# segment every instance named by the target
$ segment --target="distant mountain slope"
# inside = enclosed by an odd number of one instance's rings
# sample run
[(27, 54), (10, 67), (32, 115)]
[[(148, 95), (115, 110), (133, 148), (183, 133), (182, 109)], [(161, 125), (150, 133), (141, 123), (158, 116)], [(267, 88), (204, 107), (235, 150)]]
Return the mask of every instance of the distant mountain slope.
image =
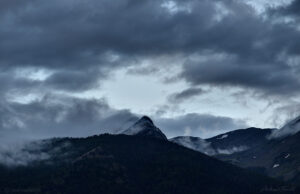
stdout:
[(272, 177), (279, 178), (283, 180), (292, 182), (300, 186), (300, 131), (294, 135), (289, 136), (279, 139), (271, 139), (267, 142), (259, 146), (257, 146), (243, 152), (235, 153), (231, 155), (226, 155), (218, 156), (218, 158), (223, 160), (232, 162), (241, 167), (250, 168), (256, 169), (263, 173)]
[(226, 154), (216, 155), (216, 157), (224, 161), (230, 162), (241, 167), (248, 168), (272, 177), (281, 179), (300, 186), (300, 134), (299, 130), (300, 122), (300, 117), (297, 117), (280, 129), (270, 130), (272, 129), (262, 130), (251, 128), (246, 131), (239, 131), (239, 130), (228, 133), (224, 139), (222, 135), (207, 140), (213, 148), (223, 148), (240, 145), (247, 145), (248, 149), (230, 154)]
[(210, 143), (211, 143), (212, 148), (221, 150), (234, 149), (232, 148), (244, 147), (247, 149), (264, 144), (268, 141), (267, 137), (271, 134), (272, 130), (273, 129), (248, 128), (246, 129), (242, 129), (231, 131), (205, 140)]
[(131, 135), (144, 136), (156, 138), (167, 140), (167, 137), (163, 134), (161, 130), (155, 126), (153, 122), (149, 117), (145, 116), (144, 116), (138, 120), (134, 125), (125, 130), (126, 131), (121, 132), (122, 134)]
[[(253, 171), (286, 181), (299, 186), (300, 184), (300, 132), (297, 133), (300, 121), (300, 119), (296, 118), (279, 130), (273, 129), (266, 129), (252, 128), (237, 130), (222, 134), (205, 140), (197, 137), (180, 137), (172, 138), (171, 141), (191, 149), (207, 154), (212, 155), (221, 160), (231, 163), (240, 167), (251, 169)], [(286, 131), (280, 132), (280, 130), (286, 130)], [(283, 136), (278, 136), (279, 133)], [(274, 137), (273, 134), (277, 134)]]
[(163, 141), (160, 139), (138, 136), (112, 135), (102, 135), (85, 138), (67, 138), (54, 140), (45, 151), (49, 151), (57, 150), (62, 144), (69, 143), (68, 149), (63, 154), (59, 154), (53, 159), (25, 167), (11, 168), (2, 167), (0, 170), (0, 193), (20, 192), (53, 193), (259, 193), (266, 188), (276, 188), (281, 185), (278, 182), (268, 178), (248, 172), (232, 165), (217, 160), (202, 154), (167, 141)]
[(181, 136), (170, 139), (170, 141), (194, 150), (210, 155), (227, 154), (231, 154), (236, 152), (240, 152), (263, 144), (268, 141), (267, 137), (271, 134), (272, 129), (247, 128), (249, 129), (242, 129), (229, 132), (207, 139), (203, 139), (198, 137)]

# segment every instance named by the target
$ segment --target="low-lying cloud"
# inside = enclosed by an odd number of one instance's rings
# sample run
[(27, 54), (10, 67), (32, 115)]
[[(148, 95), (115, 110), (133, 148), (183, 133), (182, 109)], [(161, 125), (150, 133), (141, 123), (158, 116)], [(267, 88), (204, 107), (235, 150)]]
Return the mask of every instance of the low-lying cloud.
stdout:
[(179, 137), (170, 139), (170, 141), (174, 142), (175, 143), (191, 149), (211, 156), (222, 154), (223, 155), (229, 155), (235, 153), (244, 151), (248, 149), (248, 147), (244, 146), (240, 146), (234, 147), (236, 146), (226, 148), (226, 149), (213, 148), (211, 145), (211, 143), (202, 138), (186, 136), (181, 136), (183, 137)]
[(24, 140), (16, 142), (17, 141), (9, 141), (8, 143), (4, 144), (0, 144), (0, 165), (3, 165), (7, 167), (11, 167), (24, 166), (31, 165), (32, 163), (48, 161), (55, 155), (62, 154), (60, 155), (65, 155), (68, 153), (64, 153), (63, 154), (62, 149), (70, 146), (70, 144), (66, 142), (63, 144), (59, 145), (59, 147), (51, 147), (51, 142), (54, 140), (51, 139), (47, 140), (25, 141)]
[(279, 129), (273, 130), (270, 136), (269, 137), (270, 139), (275, 138), (280, 138), (285, 137), (291, 135), (293, 135), (299, 132), (300, 130), (300, 117), (298, 117), (290, 121), (285, 125), (281, 128)]
[(53, 137), (72, 136), (72, 137), (85, 136), (104, 133), (115, 133), (127, 127), (139, 118), (133, 114), (128, 110), (116, 110), (112, 108), (102, 99), (86, 99), (64, 96), (47, 95), (41, 99), (35, 100), (28, 103), (8, 102), (0, 107), (0, 132), (1, 136), (0, 139), (6, 139), (6, 140), (19, 138), (24, 139), (37, 139)]
[(218, 149), (216, 150), (216, 154), (220, 154), (229, 155), (235, 153), (244, 151), (248, 149), (248, 147), (246, 146), (241, 146), (235, 147), (236, 146), (225, 149)]
[(165, 133), (170, 137), (180, 136), (184, 135), (189, 136), (194, 136), (198, 137), (205, 138), (211, 137), (228, 131), (237, 129), (246, 128), (247, 126), (246, 122), (242, 120), (230, 118), (231, 117), (216, 116), (208, 114), (201, 114), (191, 113), (193, 114), (188, 114), (172, 118), (159, 118), (155, 119), (156, 125)]
[(42, 161), (50, 158), (49, 154), (40, 151), (42, 145), (43, 147), (42, 143), (38, 143), (32, 144), (31, 143), (25, 144), (21, 143), (23, 144), (18, 143), (20, 144), (13, 144), (15, 145), (10, 144), (6, 145), (0, 144), (0, 164), (7, 166), (24, 166), (36, 161)]
[(174, 142), (175, 143), (191, 149), (209, 155), (214, 155), (216, 154), (215, 150), (211, 147), (210, 142), (208, 142), (205, 140), (200, 138), (187, 136), (182, 136), (184, 137), (179, 137), (170, 139), (170, 141)]

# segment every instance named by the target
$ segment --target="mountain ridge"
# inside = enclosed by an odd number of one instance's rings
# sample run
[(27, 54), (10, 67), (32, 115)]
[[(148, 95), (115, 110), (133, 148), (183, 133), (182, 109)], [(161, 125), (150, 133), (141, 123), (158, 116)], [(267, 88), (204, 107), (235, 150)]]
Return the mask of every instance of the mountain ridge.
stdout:
[[(263, 129), (251, 127), (251, 128), (235, 130), (206, 139), (201, 140), (201, 144), (206, 143), (206, 149), (214, 150), (212, 156), (221, 160), (249, 170), (288, 182), (298, 186), (300, 185), (300, 132), (292, 128), (288, 128), (293, 132), (289, 131), (287, 133), (283, 133), (279, 136), (271, 136), (275, 133), (279, 134), (280, 130), (285, 130), (290, 126), (298, 126), (300, 121), (298, 116), (297, 118), (289, 122), (281, 129)], [(178, 141), (182, 146), (189, 147), (192, 149), (198, 145), (190, 146)], [(204, 153), (205, 151), (198, 149), (193, 149)], [(197, 137), (188, 137), (191, 139), (197, 139)], [(185, 137), (176, 137), (179, 138), (187, 138)]]
[(14, 189), (20, 191), (26, 191), (33, 188), (40, 193), (156, 193), (225, 193), (260, 193), (265, 187), (279, 187), (285, 184), (264, 176), (249, 172), (230, 164), (223, 162), (200, 153), (183, 147), (168, 141), (161, 141), (161, 139), (151, 138), (144, 136), (112, 135), (104, 134), (106, 135), (93, 136), (86, 138), (64, 138), (56, 140), (50, 146), (49, 151), (66, 142), (70, 143), (68, 160), (60, 163), (59, 161), (65, 157), (58, 155), (55, 159), (55, 163), (51, 165), (47, 162), (32, 166), (26, 166), (13, 169), (0, 168), (0, 192), (11, 191)]

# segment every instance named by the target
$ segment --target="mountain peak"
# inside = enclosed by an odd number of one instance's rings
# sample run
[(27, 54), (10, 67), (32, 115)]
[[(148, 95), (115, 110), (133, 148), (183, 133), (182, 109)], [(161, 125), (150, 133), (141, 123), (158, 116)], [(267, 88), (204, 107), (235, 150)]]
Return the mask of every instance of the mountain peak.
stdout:
[(166, 136), (162, 133), (160, 129), (155, 126), (154, 123), (151, 118), (147, 116), (143, 116), (135, 123), (130, 127), (123, 132), (123, 134), (130, 135), (146, 136), (153, 137), (161, 139), (167, 140)]
[(145, 122), (149, 122), (154, 125), (154, 124), (151, 118), (147, 116), (144, 116), (140, 118), (139, 121)]

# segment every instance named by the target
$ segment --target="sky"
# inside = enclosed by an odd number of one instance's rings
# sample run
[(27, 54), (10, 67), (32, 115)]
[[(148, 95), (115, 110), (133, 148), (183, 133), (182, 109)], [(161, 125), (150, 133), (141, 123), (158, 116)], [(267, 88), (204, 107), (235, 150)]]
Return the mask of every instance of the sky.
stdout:
[(280, 128), (287, 121), (300, 115), (300, 55), (300, 0), (293, 0), (155, 0), (81, 0), (1, 0), (0, 8), (0, 138), (6, 141), (12, 140), (69, 136), (85, 136), (103, 133), (116, 133), (125, 129), (143, 115), (149, 115), (160, 129), (169, 137), (188, 135), (206, 138), (232, 130), (249, 127), (272, 128)]

